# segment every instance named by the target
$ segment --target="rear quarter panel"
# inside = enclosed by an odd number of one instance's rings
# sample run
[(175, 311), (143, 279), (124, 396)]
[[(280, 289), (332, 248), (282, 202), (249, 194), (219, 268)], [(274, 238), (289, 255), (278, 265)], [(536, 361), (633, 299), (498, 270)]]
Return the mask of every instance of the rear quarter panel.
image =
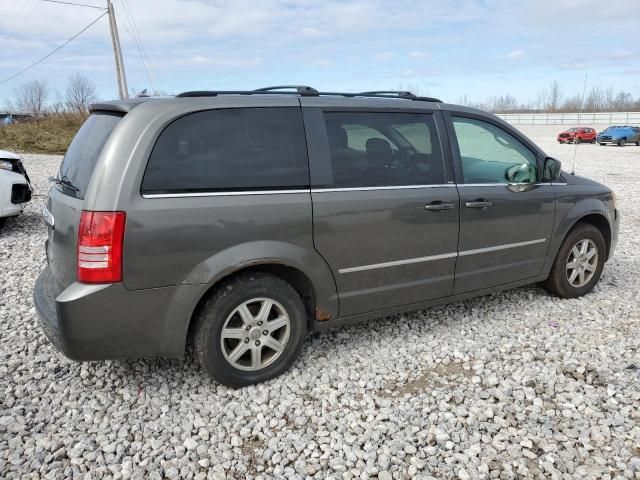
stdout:
[(95, 210), (121, 210), (127, 213), (123, 266), (124, 286), (130, 290), (193, 284), (212, 285), (221, 278), (241, 268), (262, 263), (275, 263), (298, 268), (314, 283), (318, 305), (336, 317), (338, 310), (337, 297), (332, 272), (313, 247), (311, 201), (310, 192), (257, 195), (218, 195), (199, 197), (161, 198), (144, 198), (140, 192), (140, 186), (149, 156), (159, 135), (168, 124), (181, 116), (198, 111), (221, 108), (285, 106), (300, 107), (298, 98), (260, 98), (226, 96), (220, 97), (187, 98), (148, 102), (135, 108), (125, 118), (105, 147), (91, 180), (85, 201), (85, 208)]

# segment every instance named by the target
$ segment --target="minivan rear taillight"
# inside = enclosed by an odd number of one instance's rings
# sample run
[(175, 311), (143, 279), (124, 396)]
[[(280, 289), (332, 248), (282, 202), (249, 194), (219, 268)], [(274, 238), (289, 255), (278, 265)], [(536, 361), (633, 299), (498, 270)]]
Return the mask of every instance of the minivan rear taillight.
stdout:
[(82, 210), (78, 234), (77, 263), (77, 278), (79, 282), (88, 283), (114, 283), (122, 281), (122, 260), (124, 233), (126, 216), (125, 212), (96, 212)]

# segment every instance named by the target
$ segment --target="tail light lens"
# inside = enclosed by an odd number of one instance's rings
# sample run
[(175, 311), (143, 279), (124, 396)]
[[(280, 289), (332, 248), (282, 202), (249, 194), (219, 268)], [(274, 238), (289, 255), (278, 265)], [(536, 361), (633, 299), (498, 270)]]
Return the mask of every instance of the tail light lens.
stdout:
[(79, 228), (78, 237), (77, 262), (77, 280), (84, 283), (116, 283), (122, 281), (122, 259), (125, 224), (126, 216), (125, 212), (104, 212), (82, 211)]

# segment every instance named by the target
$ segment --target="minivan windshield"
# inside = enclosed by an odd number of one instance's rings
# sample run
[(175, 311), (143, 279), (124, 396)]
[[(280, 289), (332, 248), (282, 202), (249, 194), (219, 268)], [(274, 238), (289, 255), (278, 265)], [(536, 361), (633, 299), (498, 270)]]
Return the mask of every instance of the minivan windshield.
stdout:
[(81, 127), (71, 143), (61, 164), (58, 176), (57, 186), (63, 193), (83, 200), (96, 163), (107, 140), (123, 115), (115, 112), (96, 112), (91, 114)]

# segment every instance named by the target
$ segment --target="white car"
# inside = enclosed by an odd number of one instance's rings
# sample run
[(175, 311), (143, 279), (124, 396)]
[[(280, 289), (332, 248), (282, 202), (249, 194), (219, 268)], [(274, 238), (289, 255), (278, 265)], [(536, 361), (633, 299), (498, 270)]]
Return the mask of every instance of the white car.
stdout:
[(0, 227), (8, 217), (16, 216), (22, 212), (27, 202), (31, 201), (32, 193), (32, 189), (29, 178), (23, 165), (19, 157), (11, 152), (0, 150)]

